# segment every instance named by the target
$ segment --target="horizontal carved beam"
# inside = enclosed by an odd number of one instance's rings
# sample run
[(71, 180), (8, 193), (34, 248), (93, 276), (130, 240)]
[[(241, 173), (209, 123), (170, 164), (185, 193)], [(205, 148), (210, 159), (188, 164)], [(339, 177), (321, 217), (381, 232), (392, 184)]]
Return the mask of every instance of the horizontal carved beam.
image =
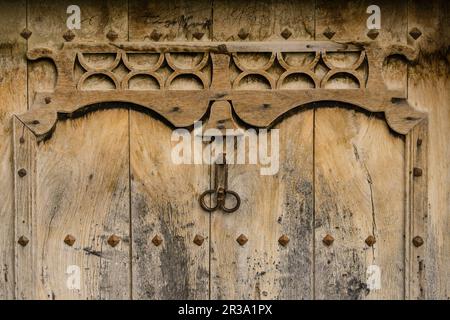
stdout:
[[(245, 42), (123, 43), (93, 44), (85, 43), (67, 43), (59, 50), (43, 48), (31, 50), (28, 54), (28, 59), (50, 58), (55, 62), (57, 73), (57, 82), (54, 92), (37, 92), (31, 110), (17, 117), (40, 139), (48, 136), (61, 116), (71, 117), (76, 113), (89, 111), (94, 105), (105, 102), (118, 102), (131, 103), (158, 113), (176, 127), (188, 127), (205, 115), (212, 101), (227, 100), (231, 102), (235, 115), (250, 126), (269, 127), (290, 110), (322, 102), (340, 102), (372, 112), (383, 112), (389, 126), (398, 133), (405, 134), (426, 116), (408, 105), (403, 92), (387, 90), (383, 80), (382, 67), (385, 59), (393, 54), (402, 55), (412, 61), (416, 56), (414, 50), (408, 46), (396, 45), (380, 48), (374, 43), (340, 43), (329, 41), (306, 42), (287, 41), (283, 42)], [(330, 89), (327, 82), (340, 74), (354, 79), (355, 89)], [(198, 86), (190, 90), (177, 90), (176, 81), (181, 77), (197, 80)], [(293, 88), (286, 85), (286, 80), (300, 77), (310, 84), (308, 88)], [(267, 87), (249, 90), (245, 85), (250, 77), (258, 77)], [(90, 79), (100, 77), (111, 84), (107, 89), (90, 87)], [(356, 58), (348, 66), (333, 60), (333, 56), (340, 55), (338, 60), (350, 53)], [(154, 86), (145, 89), (133, 87), (135, 79), (145, 80)], [(244, 57), (249, 53), (262, 56), (259, 64), (249, 63)], [(184, 54), (197, 54), (186, 60), (190, 63), (180, 63), (177, 57)], [(306, 55), (301, 64), (291, 56), (298, 53)]]

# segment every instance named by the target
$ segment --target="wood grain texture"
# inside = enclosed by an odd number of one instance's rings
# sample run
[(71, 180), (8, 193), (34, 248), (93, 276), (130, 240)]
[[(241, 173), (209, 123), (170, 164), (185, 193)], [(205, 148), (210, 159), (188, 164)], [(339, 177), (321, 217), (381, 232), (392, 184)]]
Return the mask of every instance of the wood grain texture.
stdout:
[[(128, 298), (130, 294), (130, 265), (129, 212), (128, 111), (118, 110), (105, 112), (100, 115), (62, 123), (55, 132), (55, 139), (39, 145), (37, 152), (37, 168), (36, 183), (38, 192), (36, 200), (35, 240), (32, 244), (37, 263), (28, 266), (30, 272), (35, 275), (35, 298), (44, 299), (107, 299)], [(126, 1), (105, 2), (87, 3), (79, 3), (82, 16), (82, 29), (76, 32), (75, 41), (97, 40), (101, 42), (110, 28), (116, 28), (122, 39), (127, 33)], [(28, 25), (33, 34), (29, 41), (30, 48), (44, 45), (58, 47), (65, 41), (62, 36), (67, 30), (65, 22), (67, 17), (66, 10), (69, 3), (57, 2), (50, 4), (34, 1), (28, 4)], [(55, 75), (46, 78), (39, 68), (44, 70), (46, 75), (51, 73), (48, 65), (29, 69), (29, 96), (31, 101), (35, 90), (51, 90), (55, 84)], [(69, 290), (66, 283), (70, 275), (66, 274), (68, 264), (81, 267), (81, 290)], [(109, 246), (106, 241), (114, 233), (123, 240), (115, 247)], [(77, 239), (73, 247), (67, 246), (63, 241), (67, 234), (71, 234)]]
[[(316, 299), (374, 299), (378, 298), (395, 299), (403, 299), (404, 263), (403, 242), (405, 209), (404, 142), (402, 138), (393, 136), (383, 122), (375, 117), (369, 117), (356, 111), (326, 108), (316, 110), (315, 135), (315, 208), (316, 252), (315, 263)], [(377, 265), (381, 271), (381, 289), (371, 291), (366, 287), (368, 265)], [(328, 233), (336, 240), (330, 247), (325, 246), (322, 240)], [(376, 242), (371, 248), (364, 242), (369, 235), (375, 236)], [(389, 253), (396, 252), (395, 256)]]
[[(229, 165), (229, 188), (240, 195), (242, 203), (238, 211), (230, 214), (216, 212), (211, 215), (211, 297), (217, 299), (312, 299), (312, 286), (313, 231), (312, 227), (313, 203), (312, 175), (313, 171), (313, 110), (298, 113), (276, 125), (275, 129), (279, 130), (280, 167), (279, 172), (271, 176), (262, 176), (260, 170), (263, 165), (249, 164), (241, 164)], [(279, 33), (286, 27), (292, 32), (292, 39), (302, 40), (310, 39), (314, 27), (312, 22), (305, 17), (313, 12), (313, 2), (296, 3), (292, 2), (252, 2), (240, 3), (233, 1), (215, 3), (214, 12), (214, 41), (241, 40), (237, 35), (241, 27), (249, 33), (248, 40), (281, 39)], [(235, 241), (241, 233), (248, 237), (248, 242), (241, 246)], [(286, 247), (279, 244), (278, 239), (285, 234), (290, 240)], [(257, 63), (259, 56), (250, 54), (245, 58), (248, 63)], [(246, 152), (258, 152), (247, 147)], [(296, 24), (297, 19), (303, 20), (303, 24)], [(259, 83), (250, 84), (258, 88)], [(284, 99), (272, 101), (276, 104)]]
[[(37, 184), (33, 246), (35, 260), (31, 270), (39, 280), (33, 284), (38, 299), (127, 299), (130, 295), (130, 269), (129, 202), (128, 119), (126, 110), (109, 110), (95, 113), (79, 119), (66, 121), (59, 126), (51, 140), (40, 144), (37, 151), (36, 178)], [(79, 290), (69, 289), (66, 284), (70, 275), (67, 268), (72, 265), (79, 266), (81, 273), (81, 286)], [(114, 234), (121, 238), (120, 243), (112, 248), (107, 242), (109, 237)], [(76, 240), (73, 246), (66, 245), (63, 241), (67, 235), (73, 235)], [(99, 120), (107, 118), (107, 122)]]
[[(132, 111), (130, 115), (130, 142), (131, 200), (133, 247), (133, 289), (132, 293), (133, 299), (207, 299), (209, 295), (209, 261), (210, 221), (209, 214), (201, 210), (197, 198), (209, 185), (209, 169), (207, 165), (179, 165), (174, 163), (171, 157), (172, 148), (176, 142), (171, 142), (171, 135), (173, 128), (149, 115)], [(151, 32), (162, 33), (160, 41), (176, 39), (191, 40), (193, 32), (206, 32), (202, 40), (209, 39), (211, 12), (208, 1), (182, 1), (163, 3), (145, 3), (141, 1), (132, 1), (130, 5), (130, 41), (146, 40)], [(157, 235), (162, 238), (163, 243), (156, 247), (151, 240)], [(193, 242), (196, 235), (202, 236), (206, 240), (199, 246)], [(179, 84), (180, 88), (189, 88), (189, 82), (183, 79)], [(194, 58), (189, 58), (184, 63), (194, 63)]]
[(26, 40), (19, 35), (26, 26), (26, 10), (25, 1), (18, 1), (13, 3), (8, 1), (0, 1), (0, 19), (3, 23), (0, 35), (0, 96), (2, 103), (0, 107), (0, 187), (0, 235), (0, 299), (14, 299), (14, 249), (16, 245), (16, 240), (14, 234), (14, 195), (13, 146), (12, 142), (13, 128), (12, 114), (25, 112), (27, 104), (26, 99), (26, 63), (24, 56), (26, 49)]
[(151, 41), (184, 40), (200, 40), (205, 41), (211, 39), (210, 34), (212, 26), (211, 14), (212, 10), (212, 5), (210, 0), (200, 0), (188, 1), (184, 0), (166, 1), (161, 2), (157, 1), (153, 1), (131, 0), (129, 4), (129, 14), (132, 18), (129, 25), (131, 38), (141, 41), (146, 40)]
[(213, 22), (213, 40), (230, 41), (247, 41), (255, 40), (259, 41), (263, 39), (272, 40), (285, 40), (282, 34), (286, 29), (289, 35), (288, 40), (308, 40), (314, 38), (314, 1), (282, 1), (278, 0), (274, 1), (242, 1), (230, 0), (228, 1), (214, 1)]
[[(450, 137), (450, 76), (448, 48), (450, 41), (450, 7), (448, 1), (435, 1), (431, 3), (424, 1), (409, 1), (408, 8), (408, 21), (409, 29), (416, 27), (422, 32), (422, 36), (416, 40), (408, 36), (408, 42), (421, 50), (422, 55), (418, 63), (409, 68), (408, 89), (409, 101), (418, 109), (429, 113), (428, 156), (428, 214), (426, 227), (427, 239), (422, 247), (424, 255), (420, 254), (426, 266), (421, 275), (425, 283), (424, 292), (420, 292), (417, 286), (411, 293), (411, 299), (419, 296), (429, 299), (450, 299), (450, 293), (450, 218), (449, 214), (450, 206), (450, 187), (448, 183), (450, 179), (450, 150), (448, 142)], [(418, 263), (417, 259), (414, 263)]]
[[(36, 287), (37, 272), (33, 272), (35, 269), (37, 257), (34, 250), (36, 241), (35, 222), (36, 216), (35, 212), (36, 190), (36, 140), (33, 134), (15, 117), (13, 121), (14, 130), (13, 134), (14, 148), (14, 191), (15, 199), (14, 224), (10, 226), (14, 231), (14, 244), (11, 244), (14, 249), (15, 273), (14, 271), (15, 289), (15, 299), (32, 299), (35, 297)], [(25, 245), (19, 245), (19, 240), (23, 237), (30, 242)]]
[[(299, 113), (285, 120), (274, 128), (279, 131), (280, 165), (279, 172), (274, 175), (261, 176), (260, 169), (266, 165), (248, 164), (229, 165), (229, 189), (238, 193), (242, 201), (241, 207), (236, 212), (228, 214), (219, 211), (212, 214), (211, 231), (211, 298), (216, 299), (312, 299), (312, 268), (313, 232), (312, 228), (313, 204), (313, 189), (312, 185), (313, 161), (313, 111), (309, 110)], [(241, 233), (248, 237), (248, 242), (241, 247), (236, 240)], [(285, 248), (278, 241), (282, 235), (288, 236), (290, 240)], [(258, 151), (247, 146), (247, 154)], [(277, 151), (272, 143), (272, 153)]]
[[(372, 114), (368, 117), (353, 110), (324, 108), (316, 111), (315, 124), (315, 181), (316, 243), (315, 276), (316, 282), (315, 297), (321, 299), (402, 299), (404, 295), (404, 272), (405, 257), (404, 250), (405, 214), (410, 214), (406, 211), (405, 202), (406, 189), (404, 140), (390, 132), (383, 122)], [(358, 39), (368, 41), (366, 22), (367, 16), (366, 9), (371, 3), (364, 1), (350, 1), (343, 4), (320, 1), (316, 9), (316, 39), (324, 39), (323, 31), (328, 28), (336, 33), (331, 40)], [(379, 4), (382, 12), (382, 28), (376, 42), (382, 44), (391, 41), (406, 43), (405, 3), (386, 3)], [(405, 65), (384, 65), (384, 81), (388, 87), (394, 81), (400, 82), (405, 89)], [(368, 273), (370, 264), (379, 267), (381, 278), (381, 288), (373, 290), (367, 287)], [(325, 246), (321, 239), (328, 233), (336, 240), (330, 247)], [(370, 248), (364, 241), (369, 236), (374, 236), (377, 242)], [(346, 85), (346, 78), (331, 84), (335, 86)], [(391, 255), (392, 251), (398, 252), (395, 256)]]

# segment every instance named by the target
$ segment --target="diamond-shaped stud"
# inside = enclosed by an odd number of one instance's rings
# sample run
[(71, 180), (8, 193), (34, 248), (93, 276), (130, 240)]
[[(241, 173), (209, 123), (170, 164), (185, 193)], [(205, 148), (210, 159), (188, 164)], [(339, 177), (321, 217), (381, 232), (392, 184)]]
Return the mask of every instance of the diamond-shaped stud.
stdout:
[(18, 239), (18, 243), (23, 247), (24, 247), (29, 243), (29, 239), (27, 237), (23, 236), (22, 236)]
[(414, 246), (416, 247), (420, 247), (421, 246), (424, 244), (424, 240), (419, 236), (415, 236), (412, 241)]
[(418, 177), (422, 176), (423, 172), (423, 170), (421, 168), (415, 167), (413, 169), (413, 175), (414, 177)]
[(70, 30), (69, 30), (63, 34), (63, 38), (67, 41), (69, 42), (73, 40), (75, 38), (75, 34)]
[(159, 246), (163, 241), (163, 240), (159, 235), (155, 235), (152, 240), (152, 242), (155, 246)]
[(203, 236), (197, 234), (194, 238), (193, 242), (197, 245), (200, 246), (202, 245), (205, 239)]
[(19, 177), (23, 178), (25, 175), (26, 177), (27, 171), (23, 168), (22, 168), (18, 170), (18, 173)]
[(325, 31), (324, 30), (323, 35), (329, 39), (330, 39), (335, 35), (335, 31), (334, 33), (328, 26)]
[(422, 33), (417, 27), (413, 27), (415, 28), (411, 29), (409, 33), (414, 40), (417, 40), (422, 34)]
[(117, 31), (116, 33), (114, 30), (110, 30), (107, 34), (106, 37), (111, 41), (115, 41), (118, 37)]
[(367, 32), (367, 36), (371, 39), (374, 40), (379, 34), (378, 30), (374, 29), (372, 29)]
[(238, 37), (243, 40), (244, 40), (249, 36), (249, 32), (245, 29), (243, 28), (242, 27), (238, 33)]
[(29, 29), (25, 28), (25, 30), (24, 28), (20, 34), (24, 39), (28, 39), (32, 34), (32, 33)]
[(70, 235), (66, 235), (66, 237), (64, 239), (64, 243), (68, 245), (69, 246), (73, 246), (73, 244), (74, 244), (76, 240), (73, 236), (69, 234)]
[(162, 34), (160, 33), (155, 29), (154, 29), (150, 35), (150, 38), (154, 41), (159, 41), (160, 37), (161, 39)]
[(236, 240), (241, 246), (245, 245), (247, 243), (248, 239), (244, 234), (241, 234)]
[(323, 241), (322, 239), (323, 243), (327, 246), (329, 246), (334, 242), (334, 238), (331, 235), (327, 234), (323, 239)]
[(280, 244), (281, 245), (285, 247), (289, 242), (290, 240), (288, 236), (286, 235), (282, 235), (278, 240), (278, 241)]
[(289, 29), (285, 28), (281, 33), (281, 36), (285, 39), (287, 39), (291, 37), (292, 33)]
[(199, 32), (194, 32), (193, 35), (194, 38), (198, 40), (199, 40), (205, 35), (203, 34), (205, 33), (201, 32), (197, 31)]
[(365, 243), (370, 247), (372, 247), (376, 242), (376, 240), (374, 236), (370, 235), (366, 238)]
[(113, 247), (118, 246), (116, 245), (120, 242), (121, 238), (114, 234), (110, 236), (107, 241), (110, 246)]

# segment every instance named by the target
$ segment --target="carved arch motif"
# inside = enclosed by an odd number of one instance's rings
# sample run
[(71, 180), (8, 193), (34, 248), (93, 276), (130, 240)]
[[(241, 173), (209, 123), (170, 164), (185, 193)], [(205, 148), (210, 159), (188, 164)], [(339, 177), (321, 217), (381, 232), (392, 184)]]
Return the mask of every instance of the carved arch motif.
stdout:
[[(28, 59), (50, 58), (54, 61), (57, 71), (57, 82), (54, 92), (37, 92), (31, 111), (17, 117), (40, 139), (50, 135), (58, 120), (58, 114), (69, 116), (77, 111), (99, 103), (116, 101), (136, 104), (159, 114), (176, 127), (188, 127), (205, 114), (211, 101), (222, 100), (231, 101), (236, 117), (251, 126), (267, 127), (284, 114), (299, 106), (324, 101), (334, 101), (356, 106), (371, 112), (383, 112), (390, 128), (399, 134), (405, 134), (426, 116), (409, 105), (403, 92), (388, 90), (383, 82), (382, 69), (384, 60), (391, 55), (400, 54), (411, 60), (415, 59), (415, 51), (408, 46), (394, 45), (387, 47), (378, 47), (374, 44), (339, 43), (328, 41), (311, 42), (234, 42), (220, 43), (214, 42), (196, 43), (125, 43), (121, 44), (65, 43), (60, 50), (35, 49), (28, 52)], [(327, 89), (325, 83), (338, 74), (348, 75), (356, 79), (358, 89)], [(110, 79), (115, 87), (111, 90), (83, 90), (83, 84), (90, 76), (101, 75)], [(266, 90), (247, 90), (238, 88), (242, 79), (252, 74), (264, 77), (270, 85)], [(283, 81), (288, 77), (295, 74), (305, 76), (313, 82), (313, 88), (295, 90), (282, 88)], [(201, 90), (171, 90), (170, 86), (179, 75), (197, 78), (201, 84)], [(153, 90), (132, 90), (128, 84), (135, 76), (149, 76), (159, 85)], [(241, 61), (240, 54), (268, 53), (269, 58), (259, 66), (247, 66)], [(329, 57), (334, 54), (354, 54), (357, 58), (350, 66), (334, 65)], [(112, 56), (112, 62), (98, 67), (91, 65), (86, 56), (106, 53)], [(200, 58), (191, 66), (180, 65), (172, 57), (178, 54), (197, 54)], [(303, 53), (313, 56), (308, 63), (301, 65), (289, 63), (286, 54)], [(316, 71), (318, 63), (326, 68), (326, 72), (320, 76)], [(272, 72), (272, 66), (276, 63), (282, 68), (281, 73)], [(81, 75), (77, 80), (74, 73), (77, 63), (81, 69)], [(133, 55), (142, 55), (141, 64), (132, 61)], [(232, 63), (237, 67), (238, 75), (233, 78)], [(115, 71), (122, 65), (122, 76)]]

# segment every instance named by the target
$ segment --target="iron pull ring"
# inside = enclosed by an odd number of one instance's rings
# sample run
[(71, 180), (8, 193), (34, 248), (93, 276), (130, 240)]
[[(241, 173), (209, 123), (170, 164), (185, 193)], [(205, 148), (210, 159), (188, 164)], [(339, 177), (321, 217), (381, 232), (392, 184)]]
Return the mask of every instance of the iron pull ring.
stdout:
[[(200, 205), (205, 211), (212, 212), (219, 209), (227, 213), (231, 213), (236, 211), (240, 207), (241, 201), (240, 196), (235, 192), (227, 189), (228, 171), (228, 167), (225, 161), (226, 157), (223, 153), (219, 159), (223, 161), (216, 161), (215, 166), (215, 188), (207, 190), (200, 195), (199, 200)], [(215, 206), (208, 206), (205, 201), (205, 197), (208, 195), (215, 196), (216, 200)], [(235, 198), (236, 202), (235, 206), (230, 208), (226, 207), (226, 200), (227, 196), (231, 196)]]
[[(206, 211), (211, 212), (216, 211), (214, 210), (220, 209), (227, 213), (231, 213), (236, 211), (240, 207), (241, 201), (240, 196), (236, 192), (229, 190), (224, 190), (222, 187), (217, 190), (211, 189), (206, 191), (201, 194), (199, 199), (201, 207)], [(205, 201), (205, 197), (209, 195), (216, 195), (216, 205), (212, 207), (208, 206)], [(235, 198), (236, 204), (231, 208), (226, 208), (225, 201), (228, 194)]]

